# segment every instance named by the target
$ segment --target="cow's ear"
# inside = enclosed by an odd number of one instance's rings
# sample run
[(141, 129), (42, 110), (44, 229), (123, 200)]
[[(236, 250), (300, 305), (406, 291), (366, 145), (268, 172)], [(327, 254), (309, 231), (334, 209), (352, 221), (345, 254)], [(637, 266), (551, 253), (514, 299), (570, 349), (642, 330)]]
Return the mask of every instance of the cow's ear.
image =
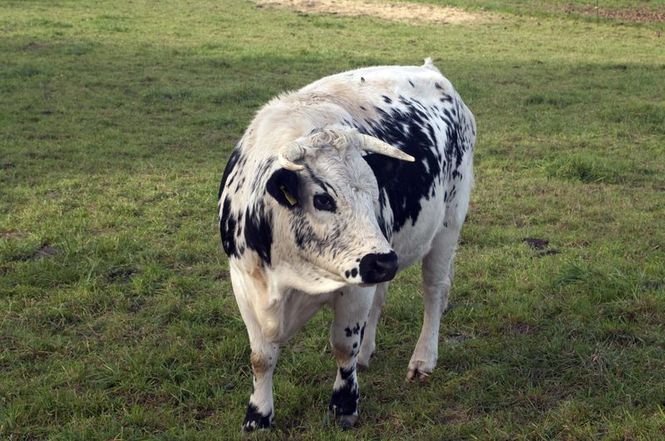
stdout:
[(266, 187), (267, 192), (282, 205), (290, 209), (294, 208), (299, 205), (300, 201), (299, 197), (299, 179), (296, 172), (282, 168), (280, 168), (274, 172), (267, 182)]

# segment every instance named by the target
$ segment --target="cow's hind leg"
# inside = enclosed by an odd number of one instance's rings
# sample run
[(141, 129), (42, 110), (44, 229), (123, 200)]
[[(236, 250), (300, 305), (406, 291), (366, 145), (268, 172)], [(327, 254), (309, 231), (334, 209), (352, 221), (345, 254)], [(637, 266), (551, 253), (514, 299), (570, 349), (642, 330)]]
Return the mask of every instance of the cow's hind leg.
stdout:
[(412, 380), (416, 377), (421, 380), (425, 380), (435, 367), (438, 356), (438, 341), (441, 316), (448, 305), (448, 297), (453, 277), (453, 261), (460, 234), (468, 208), (470, 195), (473, 182), (472, 169), (472, 156), (467, 153), (459, 170), (463, 170), (456, 180), (457, 193), (447, 203), (442, 229), (438, 232), (433, 241), (429, 253), (423, 258), (422, 265), (424, 312), (423, 323), (419, 339), (408, 366), (407, 380)]
[(411, 381), (415, 378), (425, 380), (435, 367), (438, 356), (438, 340), (441, 316), (448, 304), (448, 295), (452, 283), (453, 265), (453, 259), (460, 231), (459, 227), (450, 225), (441, 230), (434, 239), (431, 250), (423, 259), (422, 264), (424, 315), (420, 336), (408, 366), (407, 380)]
[(376, 337), (376, 332), (381, 311), (388, 288), (389, 282), (385, 282), (377, 285), (372, 304), (368, 317), (363, 340), (360, 349), (357, 362), (359, 367), (366, 368), (369, 366), (370, 359), (375, 349), (376, 345), (375, 341)]
[(329, 413), (345, 429), (353, 427), (358, 419), (359, 388), (357, 383), (356, 366), (357, 357), (363, 338), (368, 314), (372, 301), (375, 288), (349, 287), (336, 294), (333, 301), (334, 313), (334, 319), (331, 328), (331, 343), (333, 354), (337, 363), (337, 374), (329, 407)]

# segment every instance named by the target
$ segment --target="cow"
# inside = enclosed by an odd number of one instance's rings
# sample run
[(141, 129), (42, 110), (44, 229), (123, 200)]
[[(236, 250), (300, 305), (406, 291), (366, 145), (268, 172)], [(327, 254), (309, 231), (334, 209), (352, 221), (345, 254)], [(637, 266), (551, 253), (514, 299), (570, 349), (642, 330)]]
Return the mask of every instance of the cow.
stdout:
[(246, 431), (271, 428), (274, 415), (272, 380), (280, 349), (321, 307), (328, 305), (335, 312), (329, 337), (337, 370), (328, 412), (343, 429), (357, 424), (359, 393), (356, 367), (367, 367), (375, 347), (376, 328), (389, 283), (399, 270), (422, 261), (424, 317), (420, 335), (408, 365), (406, 380), (425, 380), (436, 365), (440, 319), (447, 305), (453, 274), (453, 259), (473, 184), (472, 153), (476, 135), (475, 119), (454, 88), (428, 58), (422, 66), (385, 66), (362, 68), (325, 77), (299, 90), (277, 96), (260, 109), (233, 150), (223, 173), (218, 198), (220, 238), (228, 259), (233, 291), (249, 337), (254, 385), (242, 428)]

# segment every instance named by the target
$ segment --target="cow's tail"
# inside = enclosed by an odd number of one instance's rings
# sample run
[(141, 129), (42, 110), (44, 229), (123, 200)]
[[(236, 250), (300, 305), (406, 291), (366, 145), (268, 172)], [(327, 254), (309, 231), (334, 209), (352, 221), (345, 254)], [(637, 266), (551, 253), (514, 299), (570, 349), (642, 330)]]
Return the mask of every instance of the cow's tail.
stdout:
[(427, 57), (426, 59), (425, 57), (424, 63), (422, 67), (432, 70), (436, 72), (441, 73), (439, 69), (435, 66), (431, 57)]

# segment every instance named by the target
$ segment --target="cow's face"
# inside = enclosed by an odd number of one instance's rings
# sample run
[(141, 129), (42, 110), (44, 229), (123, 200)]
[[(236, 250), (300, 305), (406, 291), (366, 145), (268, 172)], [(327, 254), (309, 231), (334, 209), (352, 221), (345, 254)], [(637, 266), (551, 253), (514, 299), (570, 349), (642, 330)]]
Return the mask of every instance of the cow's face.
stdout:
[(280, 214), (274, 220), (283, 224), (277, 226), (288, 239), (276, 245), (285, 258), (305, 266), (298, 274), (314, 283), (322, 279), (351, 284), (371, 284), (392, 280), (397, 270), (397, 257), (379, 227), (377, 216), (379, 210), (377, 182), (372, 171), (357, 148), (338, 149), (332, 146), (319, 146), (307, 153), (302, 160), (303, 170), (294, 171), (281, 168), (275, 171), (267, 183), (267, 191), (281, 207), (277, 208)]

